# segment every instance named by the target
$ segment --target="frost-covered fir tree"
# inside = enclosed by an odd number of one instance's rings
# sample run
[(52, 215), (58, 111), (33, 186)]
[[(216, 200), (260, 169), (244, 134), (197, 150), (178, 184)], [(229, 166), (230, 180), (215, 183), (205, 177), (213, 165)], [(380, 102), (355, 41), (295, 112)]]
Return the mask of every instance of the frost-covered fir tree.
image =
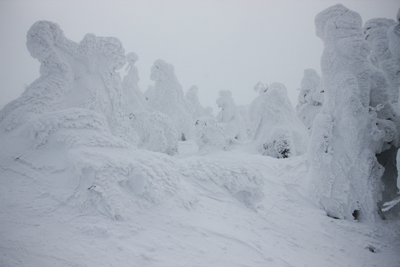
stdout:
[(218, 122), (226, 124), (225, 131), (226, 129), (226, 134), (232, 141), (237, 140), (242, 141), (246, 140), (247, 135), (243, 125), (243, 121), (240, 115), (237, 107), (232, 97), (232, 93), (227, 90), (221, 90), (219, 93), (219, 97), (216, 101), (219, 108), (221, 108), (216, 118)]
[(296, 108), (297, 115), (302, 121), (309, 130), (311, 129), (315, 116), (319, 113), (322, 107), (323, 99), (323, 92), (321, 88), (320, 77), (316, 71), (312, 69), (305, 69), (303, 78), (301, 82), (301, 87), (300, 92), (298, 98), (298, 104)]
[(279, 83), (274, 83), (269, 86), (267, 91), (263, 90), (259, 96), (251, 103), (249, 110), (249, 117), (252, 123), (253, 141), (259, 152), (265, 155), (280, 158), (285, 158), (300, 155), (306, 151), (308, 140), (308, 135), (307, 130), (301, 121), (297, 117), (295, 111), (288, 98), (286, 89), (284, 85)]
[[(310, 192), (314, 199), (331, 216), (340, 218), (369, 220), (377, 217), (378, 211), (378, 203), (393, 191), (394, 171), (386, 164), (386, 171), (382, 165), (390, 161), (397, 149), (398, 139), (398, 119), (389, 99), (390, 87), (383, 72), (373, 66), (368, 59), (370, 49), (363, 32), (361, 18), (359, 14), (348, 9), (339, 3), (319, 13), (315, 19), (317, 36), (324, 41), (324, 49), (321, 60), (323, 87), (325, 98), (321, 112), (315, 117), (308, 151), (310, 168)], [(384, 173), (388, 176), (386, 180), (381, 178)], [(389, 151), (388, 155), (381, 153), (385, 150)], [(381, 193), (384, 185), (385, 191)]]
[(151, 94), (147, 94), (149, 107), (167, 115), (172, 120), (177, 133), (177, 139), (181, 140), (185, 140), (192, 137), (194, 130), (194, 121), (191, 114), (194, 114), (194, 107), (185, 97), (181, 86), (175, 75), (173, 66), (160, 59), (155, 61), (151, 69), (150, 79), (155, 82), (154, 87), (151, 88)]

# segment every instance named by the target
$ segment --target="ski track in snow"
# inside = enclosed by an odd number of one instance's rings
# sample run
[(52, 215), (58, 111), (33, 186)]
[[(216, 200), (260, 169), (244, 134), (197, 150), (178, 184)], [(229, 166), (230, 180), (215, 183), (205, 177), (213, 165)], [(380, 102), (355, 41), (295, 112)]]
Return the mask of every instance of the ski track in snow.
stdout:
[[(375, 225), (332, 219), (303, 196), (302, 184), (307, 170), (304, 156), (285, 159), (276, 159), (246, 153), (238, 146), (227, 152), (211, 152), (206, 155), (193, 149), (190, 142), (182, 142), (180, 149), (181, 155), (170, 157), (141, 150), (129, 151), (123, 148), (73, 148), (67, 153), (63, 147), (40, 147), (31, 152), (28, 142), (15, 146), (16, 142), (11, 137), (1, 142), (3, 150), (0, 156), (0, 266), (344, 266), (399, 266), (400, 261), (399, 222), (383, 221)], [(145, 186), (141, 195), (134, 192), (123, 179), (108, 167), (102, 169), (107, 175), (93, 173), (78, 175), (79, 171), (71, 169), (71, 159), (65, 154), (72, 156), (86, 153), (87, 159), (100, 168), (108, 159), (106, 155), (115, 160), (112, 164), (124, 166), (124, 157), (130, 157), (139, 164), (153, 168), (154, 176), (173, 175), (164, 181), (152, 179), (153, 192)], [(102, 157), (102, 163), (94, 162)]]

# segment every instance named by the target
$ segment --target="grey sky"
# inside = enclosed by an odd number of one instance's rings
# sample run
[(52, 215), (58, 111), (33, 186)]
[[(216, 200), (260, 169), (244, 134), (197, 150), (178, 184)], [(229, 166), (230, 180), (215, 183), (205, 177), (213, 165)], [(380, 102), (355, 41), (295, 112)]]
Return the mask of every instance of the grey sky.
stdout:
[[(139, 70), (140, 86), (143, 93), (151, 82), (149, 78), (151, 67), (154, 61), (160, 58), (173, 65), (177, 76), (185, 92), (193, 85), (199, 86), (199, 98), (204, 106), (211, 105), (217, 113), (215, 101), (220, 90), (231, 90), (236, 104), (248, 104), (258, 95), (253, 90), (253, 86), (260, 81), (264, 83), (281, 82), (287, 87), (291, 101), (295, 106), (304, 68), (314, 68), (320, 73), (319, 61), (323, 48), (322, 41), (315, 36), (314, 19), (317, 13), (339, 2), (328, 0), (225, 1), (121, 1), (69, 1), (32, 0), (28, 1), (16, 0), (0, 0), (0, 107), (18, 97), (24, 91), (24, 86), (29, 84), (39, 77), (39, 63), (30, 56), (26, 48), (26, 33), (32, 24), (39, 20), (49, 20), (59, 24), (66, 37), (76, 42), (80, 42), (86, 33), (93, 33), (98, 36), (113, 36), (121, 40), (127, 53), (134, 52), (138, 54), (139, 60), (136, 64)], [(361, 14), (364, 22), (369, 19), (377, 17), (395, 18), (400, 4), (397, 0), (347, 0), (340, 3)]]

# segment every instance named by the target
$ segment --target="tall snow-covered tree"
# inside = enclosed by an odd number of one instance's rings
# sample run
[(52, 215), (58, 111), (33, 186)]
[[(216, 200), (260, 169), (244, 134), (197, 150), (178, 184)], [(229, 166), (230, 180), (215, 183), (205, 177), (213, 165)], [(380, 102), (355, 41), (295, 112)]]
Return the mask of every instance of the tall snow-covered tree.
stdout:
[[(110, 131), (114, 135), (119, 137), (132, 144), (136, 143), (137, 137), (123, 111), (123, 94), (120, 77), (116, 71), (125, 64), (125, 52), (119, 39), (108, 37), (97, 37), (92, 34), (87, 34), (79, 44), (67, 39), (58, 25), (48, 21), (37, 21), (30, 29), (27, 34), (27, 47), (32, 57), (36, 58), (41, 64), (40, 69), (41, 77), (29, 86), (21, 97), (10, 103), (1, 111), (0, 120), (5, 127), (10, 130), (18, 125), (28, 121), (34, 125), (41, 125), (40, 121), (35, 124), (36, 119), (41, 120), (45, 114), (47, 124), (44, 129), (36, 129), (47, 135), (44, 131), (54, 131), (58, 128), (71, 127), (75, 124), (71, 121), (76, 120), (75, 126), (85, 128), (100, 127), (105, 131)], [(65, 117), (61, 116), (59, 110), (66, 110)], [(37, 138), (43, 135), (40, 133), (36, 133)], [(107, 121), (105, 125), (99, 121)]]
[(296, 108), (297, 113), (298, 117), (302, 120), (306, 127), (310, 130), (312, 126), (315, 116), (321, 111), (324, 96), (321, 87), (321, 81), (320, 77), (316, 71), (312, 69), (305, 69), (303, 78), (301, 82), (301, 87), (300, 92), (298, 98), (298, 104)]
[(193, 111), (194, 111), (193, 115), (193, 119), (195, 119), (195, 120), (201, 117), (206, 117), (211, 115), (209, 111), (207, 110), (202, 106), (198, 97), (198, 87), (194, 85), (186, 92), (185, 97), (193, 106), (194, 107)]
[(147, 103), (144, 96), (141, 92), (138, 85), (139, 77), (137, 68), (133, 64), (138, 60), (138, 56), (134, 53), (130, 53), (126, 55), (128, 65), (127, 68), (128, 72), (123, 80), (123, 87), (125, 99), (125, 112), (130, 121), (130, 124), (137, 134), (138, 136), (138, 141), (137, 146), (140, 148), (156, 152), (165, 153), (171, 155), (175, 154), (177, 151), (177, 133), (172, 120), (167, 115), (155, 110), (151, 110), (147, 107)]
[(123, 79), (123, 83), (122, 84), (124, 93), (125, 101), (125, 112), (128, 114), (136, 110), (141, 110), (145, 109), (145, 100), (144, 96), (140, 90), (138, 83), (140, 79), (139, 80), (138, 69), (134, 64), (138, 61), (139, 58), (136, 53), (131, 52), (126, 55), (126, 60), (128, 64), (126, 69), (128, 72)]
[(191, 138), (194, 133), (194, 120), (192, 116), (194, 108), (192, 104), (185, 98), (181, 85), (175, 75), (173, 66), (160, 59), (155, 61), (151, 69), (150, 79), (155, 82), (151, 95), (148, 100), (149, 107), (165, 114), (172, 120), (177, 131), (177, 139), (182, 140), (189, 138)]
[[(315, 19), (317, 36), (324, 41), (324, 49), (321, 59), (322, 78), (325, 97), (321, 112), (315, 118), (308, 150), (310, 170), (310, 191), (313, 198), (330, 216), (348, 219), (372, 220), (378, 217), (378, 203), (393, 190), (394, 171), (387, 168), (388, 180), (382, 179), (385, 169), (382, 165), (388, 166), (388, 158), (392, 158), (397, 149), (398, 139), (398, 116), (391, 105), (389, 96), (390, 90), (389, 84), (383, 72), (373, 66), (368, 59), (370, 48), (361, 28), (362, 22), (360, 15), (339, 4), (318, 13)], [(388, 155), (383, 154), (385, 150), (390, 151)], [(385, 191), (381, 192), (384, 185)]]

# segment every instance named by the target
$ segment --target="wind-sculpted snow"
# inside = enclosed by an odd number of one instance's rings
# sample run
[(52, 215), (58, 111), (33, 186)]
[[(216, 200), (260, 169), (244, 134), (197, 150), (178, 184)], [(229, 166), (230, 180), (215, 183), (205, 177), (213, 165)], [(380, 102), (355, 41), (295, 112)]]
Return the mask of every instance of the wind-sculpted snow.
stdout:
[(186, 139), (186, 138), (190, 139), (193, 135), (194, 120), (192, 119), (192, 115), (194, 112), (194, 108), (190, 102), (185, 97), (181, 86), (175, 75), (173, 66), (160, 59), (155, 61), (151, 69), (150, 79), (154, 81), (155, 85), (151, 89), (151, 97), (149, 97), (148, 102), (149, 107), (165, 114), (172, 120), (177, 131), (177, 140)]
[[(398, 116), (391, 105), (389, 95), (390, 88), (383, 72), (375, 68), (367, 59), (369, 52), (369, 46), (361, 28), (361, 17), (356, 13), (339, 4), (322, 11), (317, 15), (315, 21), (317, 34), (324, 42), (324, 50), (321, 60), (323, 87), (325, 98), (321, 112), (315, 117), (308, 151), (310, 166), (310, 190), (316, 201), (333, 217), (352, 219), (372, 219), (377, 216), (378, 204), (382, 198), (382, 187), (381, 178), (385, 170), (381, 164), (386, 165), (392, 156), (383, 158), (378, 155), (378, 161), (375, 155), (387, 150), (393, 145), (398, 146)], [(386, 183), (386, 189), (392, 190), (393, 176), (390, 183)], [(395, 172), (387, 165), (386, 174)]]
[(271, 84), (266, 92), (259, 95), (251, 104), (249, 110), (249, 114), (252, 125), (252, 131), (254, 134), (253, 141), (260, 153), (277, 158), (285, 158), (302, 154), (306, 151), (308, 140), (308, 135), (307, 130), (301, 121), (297, 117), (295, 112), (287, 96), (285, 85), (278, 83)]
[(321, 110), (324, 97), (321, 85), (320, 77), (316, 71), (312, 69), (305, 69), (304, 72), (304, 76), (301, 82), (301, 90), (298, 97), (298, 104), (296, 108), (297, 115), (302, 121), (310, 131), (315, 117)]
[[(82, 145), (91, 146), (101, 146), (122, 147), (126, 148), (131, 146), (122, 140), (113, 136), (111, 132), (109, 131), (106, 119), (98, 113), (88, 110), (77, 108), (71, 108), (66, 110), (50, 112), (36, 118), (32, 117), (22, 126), (21, 134), (33, 141), (35, 147), (45, 145), (54, 134), (58, 134), (57, 141), (68, 145), (68, 147), (73, 147)], [(84, 132), (90, 133), (85, 136)]]
[(221, 108), (216, 118), (219, 123), (223, 123), (227, 126), (225, 128), (226, 134), (232, 141), (236, 140), (243, 141), (247, 139), (247, 134), (244, 125), (243, 120), (240, 115), (237, 107), (232, 97), (232, 93), (228, 90), (221, 90), (219, 93), (219, 97), (216, 102), (219, 108)]

